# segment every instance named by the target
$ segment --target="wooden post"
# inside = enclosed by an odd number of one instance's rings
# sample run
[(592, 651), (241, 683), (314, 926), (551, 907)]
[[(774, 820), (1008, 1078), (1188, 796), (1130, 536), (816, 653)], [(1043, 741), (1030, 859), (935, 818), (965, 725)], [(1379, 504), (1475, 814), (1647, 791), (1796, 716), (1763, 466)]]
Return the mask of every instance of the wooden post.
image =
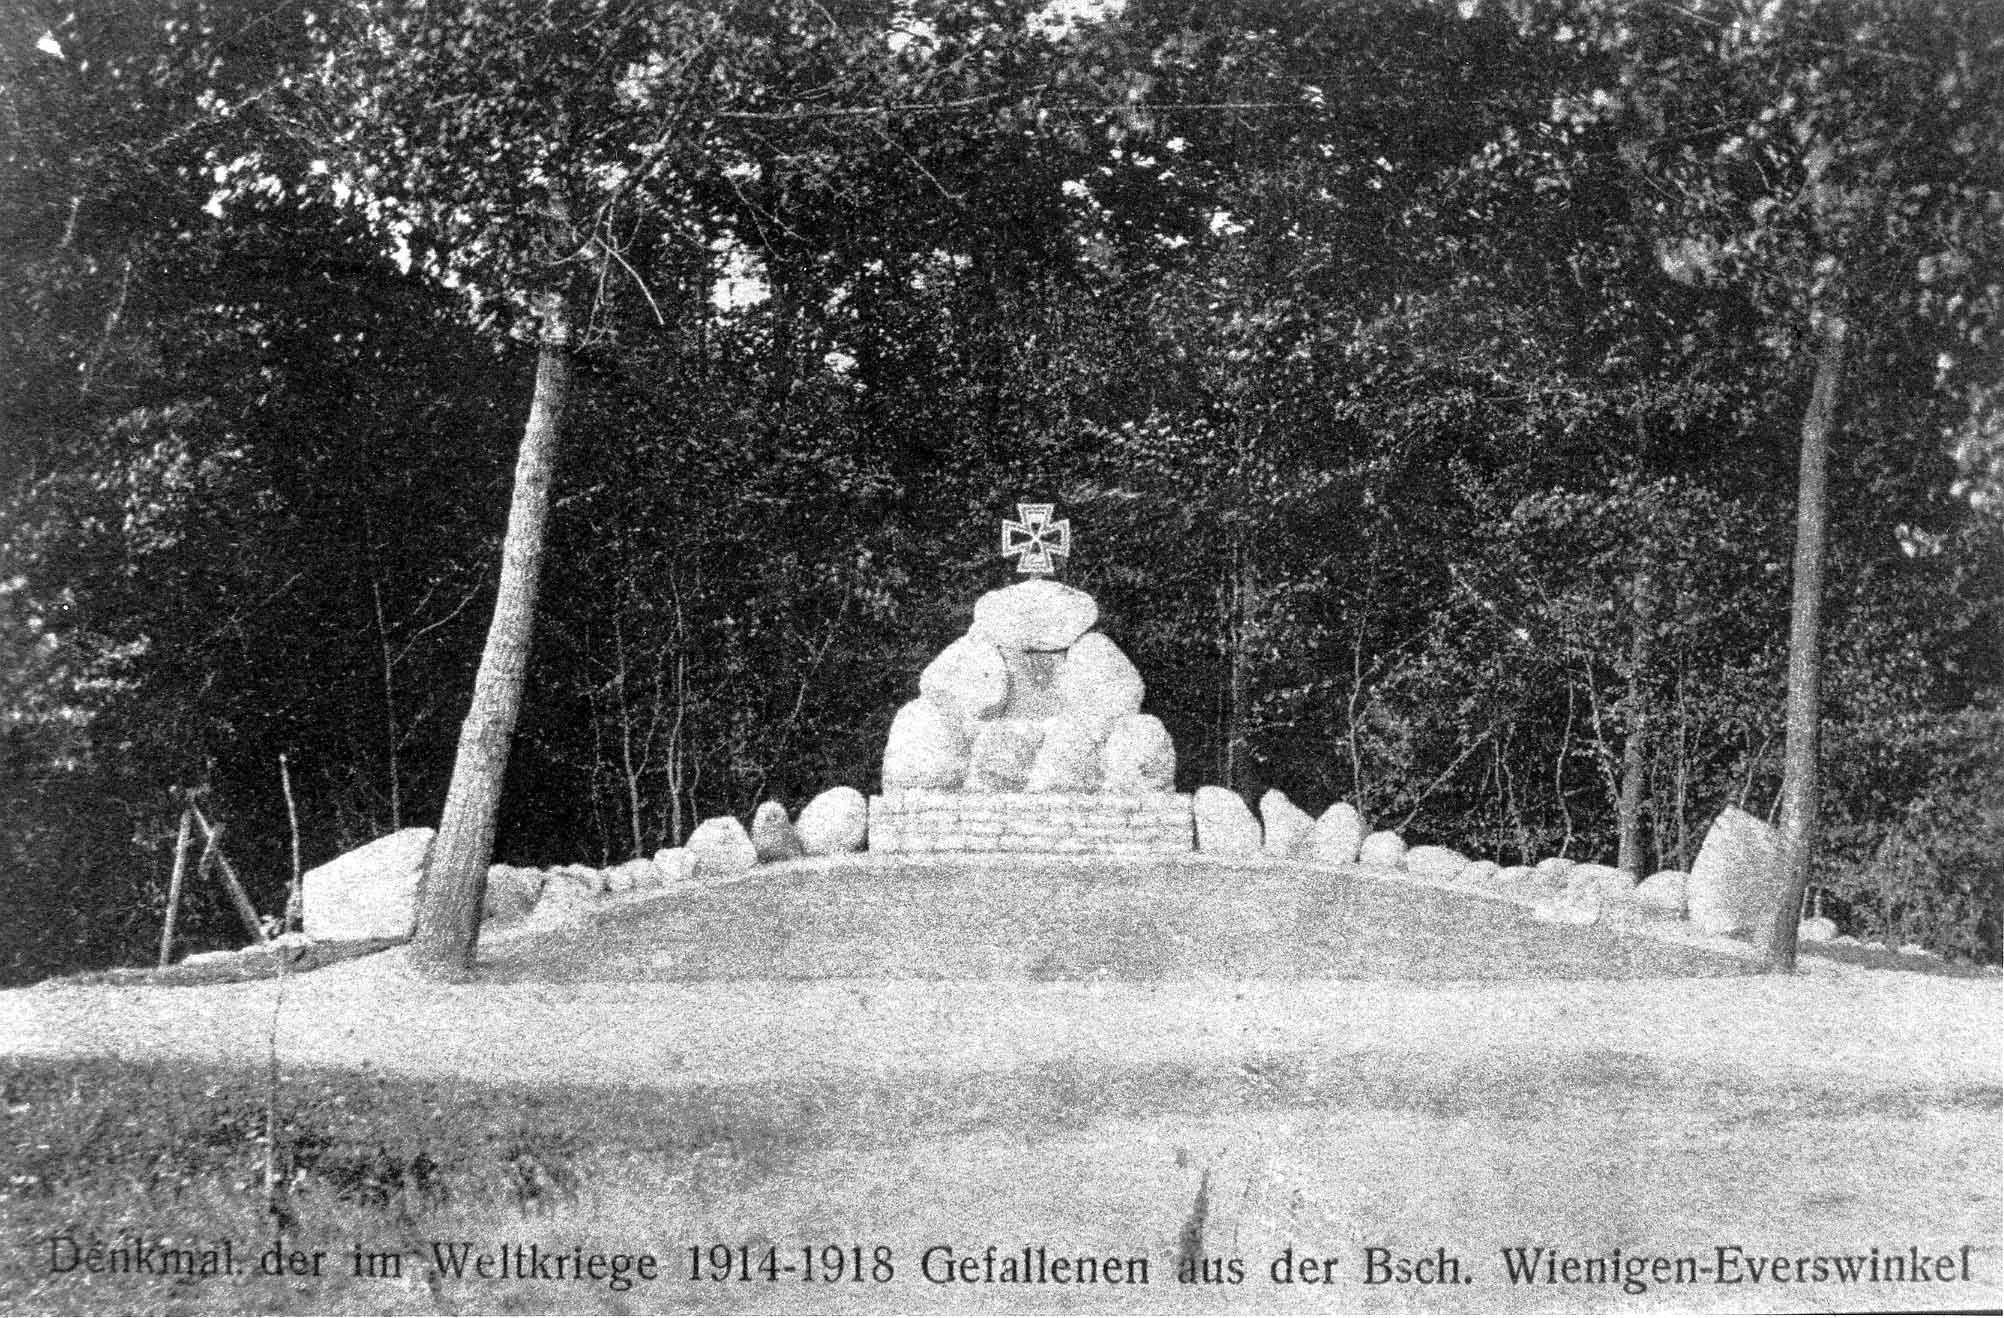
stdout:
[(204, 858), (205, 863), (212, 856), (216, 863), (223, 880), (225, 888), (247, 929), (258, 944), (265, 944), (269, 942), (256, 909), (249, 900), (233, 868), (222, 852), (220, 846), (221, 828), (211, 825), (197, 806), (190, 807), (197, 824), (203, 829), (207, 848)]
[(292, 873), (281, 927), (289, 933), (299, 921), (302, 877), (300, 836), (298, 816), (289, 776), (289, 766), (286, 754), (280, 752), (279, 761), (282, 789), (287, 807), (290, 827)]
[(159, 947), (158, 968), (165, 969), (170, 964), (171, 954), (179, 904), (183, 887), (187, 854), (191, 840), (191, 825), (190, 810), (184, 809), (180, 821), (167, 905)]

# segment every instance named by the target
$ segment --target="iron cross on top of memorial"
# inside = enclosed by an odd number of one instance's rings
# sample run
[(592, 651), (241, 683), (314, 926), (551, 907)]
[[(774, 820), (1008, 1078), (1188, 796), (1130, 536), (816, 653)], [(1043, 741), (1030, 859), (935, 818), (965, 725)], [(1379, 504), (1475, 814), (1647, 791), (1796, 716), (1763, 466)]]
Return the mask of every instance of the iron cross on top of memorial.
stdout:
[(1017, 507), (1020, 521), (1004, 519), (1001, 525), (1002, 556), (1018, 558), (1017, 571), (1022, 574), (1049, 576), (1064, 564), (1071, 551), (1070, 520), (1051, 520), (1056, 505), (1019, 503)]

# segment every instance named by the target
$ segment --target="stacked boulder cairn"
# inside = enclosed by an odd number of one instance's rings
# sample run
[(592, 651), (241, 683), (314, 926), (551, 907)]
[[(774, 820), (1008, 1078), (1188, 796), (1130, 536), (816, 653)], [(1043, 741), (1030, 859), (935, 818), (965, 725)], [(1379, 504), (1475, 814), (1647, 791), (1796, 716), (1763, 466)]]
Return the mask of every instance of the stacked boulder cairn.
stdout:
[(1146, 684), (1113, 640), (1096, 630), (1098, 604), (1086, 593), (1041, 577), (989, 592), (975, 602), (970, 628), (941, 652), (919, 675), (919, 696), (897, 711), (888, 736), (882, 765), (882, 794), (869, 800), (869, 850), (888, 852), (1048, 852), (1108, 855), (1187, 854), (1192, 848), (1192, 799), (1174, 793), (1175, 751), (1161, 720), (1140, 711)]

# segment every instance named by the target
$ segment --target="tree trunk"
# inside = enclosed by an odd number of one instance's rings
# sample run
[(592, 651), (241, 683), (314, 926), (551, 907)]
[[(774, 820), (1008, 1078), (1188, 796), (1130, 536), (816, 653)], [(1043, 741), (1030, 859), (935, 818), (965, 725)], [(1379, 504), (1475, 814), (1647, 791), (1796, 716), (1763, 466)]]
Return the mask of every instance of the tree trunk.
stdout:
[(1235, 791), (1242, 789), (1246, 771), (1252, 716), (1251, 678), (1254, 657), (1251, 651), (1258, 584), (1252, 552), (1241, 544), (1234, 549), (1234, 573), (1230, 588), (1230, 615), (1226, 626), (1231, 652), (1228, 659), (1227, 719), (1224, 742), (1224, 785)]
[(1649, 717), (1648, 667), (1650, 663), (1655, 613), (1655, 585), (1647, 566), (1638, 573), (1633, 589), (1634, 617), (1627, 684), (1622, 772), (1618, 795), (1618, 868), (1638, 876), (1643, 873), (1642, 842), (1643, 797)]
[(399, 758), (401, 737), (397, 722), (397, 706), (394, 678), (395, 659), (392, 654), (383, 605), (381, 585), (374, 559), (374, 542), (372, 532), (368, 537), (371, 558), (370, 579), (382, 666), (381, 674), (384, 703), (391, 832), (402, 831), (402, 819)]
[(616, 675), (622, 779), (627, 799), (630, 841), (630, 860), (647, 857), (643, 834), (641, 780), (645, 757), (637, 765), (634, 752), (634, 716), (628, 688), (628, 657), (624, 644), (622, 624), (616, 616), (613, 623), (617, 665)]
[(476, 678), (471, 708), (463, 722), (445, 808), (419, 891), (412, 964), (428, 975), (450, 979), (471, 969), (479, 934), (487, 869), (492, 855), (495, 824), (530, 651), (555, 455), (571, 374), (565, 298), (554, 294), (546, 299), (534, 392), (520, 448), (504, 542), (498, 595)]
[(1693, 855), (1688, 807), (1689, 765), (1690, 761), (1687, 738), (1689, 722), (1688, 707), (1685, 696), (1686, 674), (1680, 670), (1678, 680), (1678, 723), (1676, 748), (1675, 799), (1676, 861), (1674, 868), (1688, 873)]
[(1782, 872), (1779, 900), (1771, 916), (1768, 963), (1773, 970), (1793, 971), (1796, 957), (1798, 924), (1816, 838), (1818, 733), (1820, 686), (1820, 609), (1826, 524), (1825, 499), (1827, 458), (1836, 415), (1847, 326), (1839, 316), (1823, 317), (1816, 329), (1816, 375), (1801, 430), (1796, 546), (1793, 567), (1791, 625), (1787, 677), (1787, 715), (1779, 828)]
[(669, 730), (667, 752), (668, 767), (667, 788), (669, 800), (668, 833), (664, 843), (671, 847), (681, 845), (685, 837), (684, 803), (691, 789), (686, 768), (684, 736), (689, 699), (687, 662), (688, 632), (678, 575), (670, 574), (675, 630), (674, 711)]

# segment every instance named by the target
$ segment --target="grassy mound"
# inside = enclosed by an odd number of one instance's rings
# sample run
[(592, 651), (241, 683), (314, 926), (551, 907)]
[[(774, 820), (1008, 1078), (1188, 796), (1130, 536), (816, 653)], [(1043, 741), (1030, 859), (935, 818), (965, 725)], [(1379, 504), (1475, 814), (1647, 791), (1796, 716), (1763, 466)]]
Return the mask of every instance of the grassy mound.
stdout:
[(1613, 979), (1750, 973), (1747, 957), (1608, 928), (1544, 925), (1516, 904), (1365, 872), (1268, 863), (1234, 866), (1195, 860), (941, 858), (772, 865), (724, 886), (666, 894), (604, 918), (483, 950), (483, 968), (501, 979), (573, 982), (853, 978), (1164, 981), (1203, 978), (1332, 978), (1436, 982), (1475, 979)]

